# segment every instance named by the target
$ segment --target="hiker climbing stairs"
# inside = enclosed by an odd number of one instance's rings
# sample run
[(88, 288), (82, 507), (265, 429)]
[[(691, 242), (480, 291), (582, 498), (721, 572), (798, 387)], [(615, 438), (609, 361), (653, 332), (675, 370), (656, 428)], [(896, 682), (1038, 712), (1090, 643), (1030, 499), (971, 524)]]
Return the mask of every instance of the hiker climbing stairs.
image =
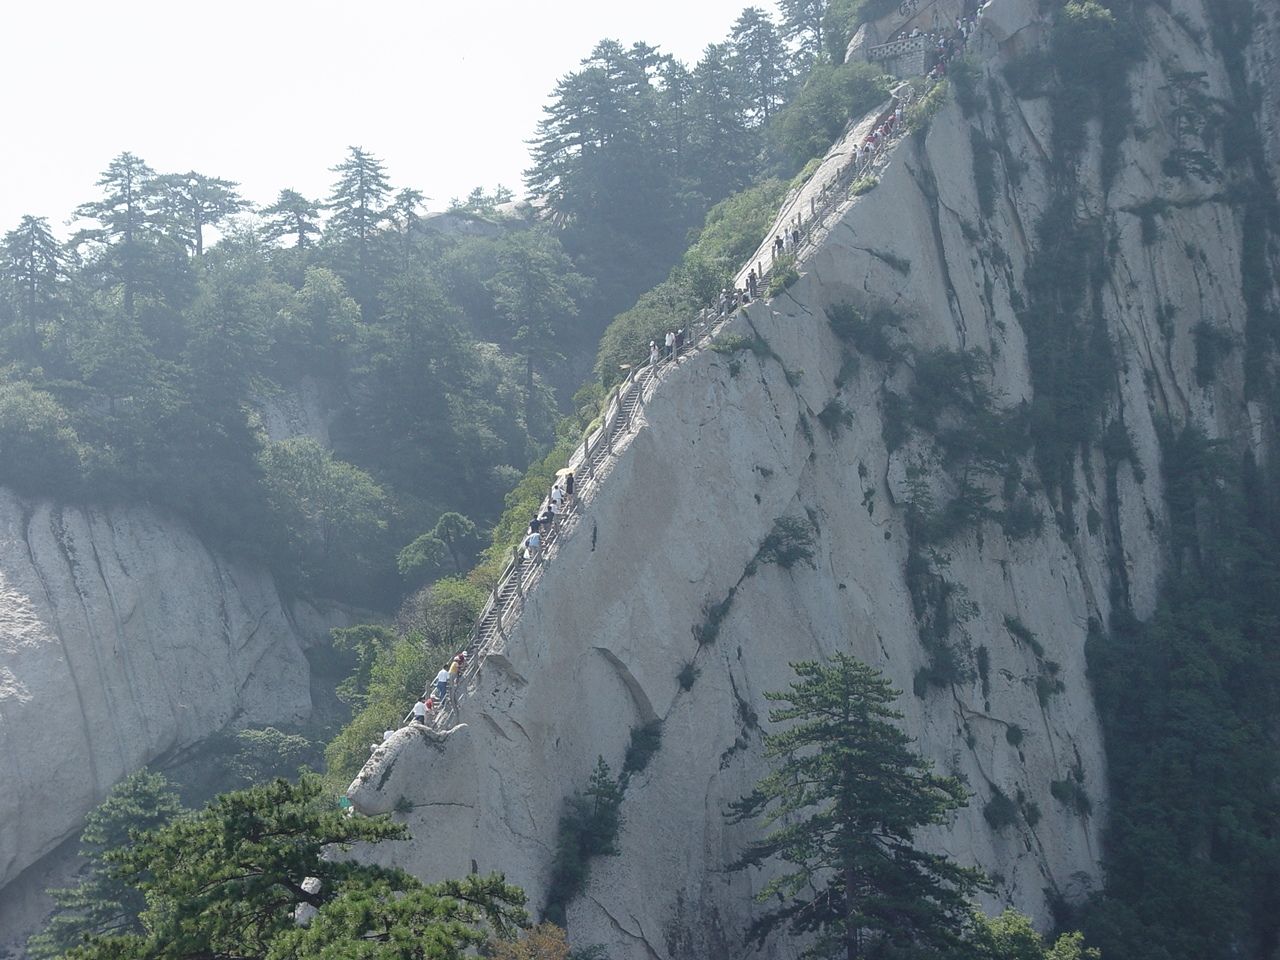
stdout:
[[(676, 356), (662, 356), (655, 362), (622, 366), (623, 378), (605, 409), (600, 426), (591, 432), (571, 457), (564, 472), (573, 472), (576, 493), (541, 535), (541, 547), (529, 556), (518, 546), (501, 573), (480, 614), (466, 646), (467, 664), (458, 681), (461, 695), (473, 689), (485, 659), (498, 643), (503, 645), (523, 610), (524, 603), (557, 553), (561, 541), (573, 535), (610, 464), (642, 422), (642, 408), (669, 370), (707, 348), (733, 311), (724, 314), (707, 307), (688, 328), (688, 342)], [(887, 157), (883, 143), (866, 162), (849, 161), (835, 171), (819, 199), (814, 199), (796, 220), (802, 224), (801, 238), (794, 251), (794, 261), (801, 261), (816, 247), (817, 233), (852, 198), (847, 192), (848, 185)], [(448, 729), (459, 708), (447, 699), (437, 708), (433, 722), (439, 729)], [(773, 273), (772, 259), (766, 269), (762, 258), (756, 261), (758, 284), (764, 298)], [(778, 224), (792, 222), (797, 197), (779, 213)], [(909, 103), (915, 93), (897, 94), (889, 109), (900, 103)], [(747, 264), (734, 281), (741, 282), (752, 263)], [(550, 505), (547, 499), (539, 506), (539, 515)]]

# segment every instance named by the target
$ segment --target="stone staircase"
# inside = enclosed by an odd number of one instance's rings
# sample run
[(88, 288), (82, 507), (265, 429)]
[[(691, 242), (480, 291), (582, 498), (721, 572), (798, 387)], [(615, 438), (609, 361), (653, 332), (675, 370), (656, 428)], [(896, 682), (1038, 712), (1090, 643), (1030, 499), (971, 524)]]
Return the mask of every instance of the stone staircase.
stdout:
[[(469, 660), (459, 683), (459, 700), (473, 689), (486, 655), (499, 643), (505, 643), (526, 601), (557, 553), (559, 545), (574, 534), (598, 485), (604, 481), (609, 463), (623, 450), (640, 421), (640, 410), (672, 366), (707, 349), (726, 318), (709, 308), (703, 311), (687, 331), (686, 345), (676, 361), (664, 356), (656, 364), (627, 365), (625, 376), (609, 400), (599, 426), (587, 436), (565, 465), (575, 474), (575, 495), (552, 528), (544, 534), (539, 555), (526, 561), (520, 548), (516, 546), (482, 609), (465, 648)], [(824, 186), (820, 202), (812, 201), (808, 218), (801, 216), (801, 240), (794, 252), (794, 263), (798, 265), (816, 246), (813, 234), (841, 207), (850, 200), (849, 186), (887, 160), (888, 147), (902, 136), (902, 127), (863, 163), (851, 162), (838, 170)], [(446, 699), (436, 710), (430, 721), (437, 730), (448, 730), (455, 721), (456, 708)], [(772, 263), (765, 269), (763, 258), (756, 262), (762, 300), (774, 270)], [(795, 201), (781, 211), (774, 229), (795, 219)], [(915, 95), (914, 89), (894, 97), (888, 112), (898, 103), (909, 104)], [(750, 263), (742, 268), (735, 281), (742, 287)], [(539, 507), (539, 514), (549, 505), (545, 499)], [(884, 112), (877, 115), (876, 125), (884, 118)]]

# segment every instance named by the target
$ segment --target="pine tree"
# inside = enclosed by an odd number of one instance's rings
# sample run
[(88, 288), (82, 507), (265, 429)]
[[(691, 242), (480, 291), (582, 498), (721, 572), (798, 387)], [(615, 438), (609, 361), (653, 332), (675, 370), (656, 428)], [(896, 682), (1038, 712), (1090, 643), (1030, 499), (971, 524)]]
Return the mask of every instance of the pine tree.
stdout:
[(773, 767), (750, 794), (731, 805), (730, 821), (760, 819), (770, 832), (750, 845), (734, 868), (742, 869), (771, 860), (783, 863), (783, 872), (765, 885), (757, 899), (771, 905), (750, 927), (750, 936), (760, 945), (777, 929), (813, 937), (802, 957), (855, 959), (876, 956), (944, 957), (961, 944), (970, 913), (966, 899), (982, 882), (980, 873), (916, 848), (911, 841), (917, 828), (942, 823), (968, 800), (960, 780), (934, 774), (928, 761), (909, 749), (910, 738), (895, 725), (903, 716), (890, 706), (899, 695), (875, 669), (839, 652), (828, 667), (811, 661), (791, 665), (799, 678), (786, 691), (766, 693), (766, 699), (783, 705), (769, 711), (772, 724), (795, 722), (781, 732), (765, 734), (765, 755)]
[(692, 165), (696, 171), (700, 192), (710, 201), (716, 202), (746, 186), (751, 178), (760, 140), (759, 130), (747, 126), (747, 101), (745, 88), (733, 65), (733, 51), (727, 43), (708, 45), (694, 71)]
[[(354, 844), (405, 838), (405, 830), (384, 818), (350, 817), (325, 798), (318, 777), (305, 774), (297, 785), (278, 779), (271, 784), (221, 795), (206, 808), (139, 837), (108, 855), (117, 876), (145, 896), (141, 932), (96, 936), (67, 955), (72, 960), (175, 960), (198, 957), (285, 958), (304, 960), (357, 956), (369, 960), (399, 960), (423, 955), (423, 943), (431, 943), (432, 957), (461, 958), (468, 947), (478, 945), (493, 935), (509, 939), (525, 919), (523, 894), (498, 875), (424, 885), (401, 871), (357, 863), (341, 855)], [(313, 911), (305, 927), (297, 922), (300, 909)]]
[(667, 57), (660, 68), (662, 117), (661, 127), (667, 138), (667, 145), (673, 177), (682, 188), (692, 172), (690, 168), (691, 156), (690, 145), (693, 135), (694, 122), (693, 111), (694, 82), (692, 73), (686, 66), (673, 58)]
[(135, 319), (135, 299), (144, 269), (144, 261), (151, 259), (149, 245), (157, 233), (155, 226), (156, 218), (149, 206), (154, 198), (155, 173), (143, 160), (126, 151), (113, 159), (96, 184), (105, 190), (102, 199), (80, 205), (76, 210), (76, 216), (99, 221), (99, 228), (80, 231), (73, 240), (73, 244), (87, 241), (105, 244), (108, 250), (107, 262), (123, 285), (123, 311), (126, 318)]
[(524, 176), (532, 198), (539, 200), (548, 219), (563, 228), (562, 242), (579, 269), (597, 280), (598, 310), (603, 314), (618, 310), (666, 272), (683, 247), (689, 221), (681, 206), (658, 78), (658, 72), (666, 59), (653, 48), (639, 43), (627, 49), (615, 41), (601, 41), (578, 70), (559, 81), (532, 145), (533, 163)]
[(746, 92), (751, 118), (756, 125), (765, 125), (781, 103), (785, 92), (787, 60), (785, 46), (771, 18), (759, 7), (747, 7), (732, 27), (730, 42), (733, 53), (732, 62)]
[(7, 233), (0, 244), (0, 271), (9, 283), (12, 291), (14, 319), (26, 327), (27, 355), (35, 361), (41, 348), (40, 322), (52, 319), (58, 298), (58, 284), (63, 272), (63, 254), (60, 246), (50, 231), (46, 219), (25, 215), (16, 228)]
[(477, 531), (476, 525), (468, 518), (456, 512), (449, 511), (443, 514), (436, 523), (429, 535), (445, 546), (453, 562), (456, 574), (460, 577), (463, 573), (462, 559), (476, 543)]
[(143, 932), (137, 917), (146, 906), (141, 893), (123, 880), (116, 868), (105, 860), (106, 852), (127, 847), (132, 837), (160, 827), (171, 821), (182, 809), (172, 785), (161, 775), (141, 770), (117, 784), (102, 804), (87, 816), (81, 838), (81, 855), (89, 864), (76, 887), (48, 891), (60, 909), (43, 931), (32, 938), (27, 947), (33, 960), (44, 960), (61, 955), (88, 936), (118, 935)]
[(575, 273), (557, 241), (547, 233), (526, 231), (507, 237), (498, 248), (498, 270), (487, 284), (499, 313), (507, 318), (510, 324), (512, 346), (525, 356), (525, 423), (530, 424), (535, 371), (562, 357), (554, 346), (565, 323), (578, 313), (576, 299), (586, 288), (585, 279)]
[(327, 204), (331, 216), (325, 232), (336, 243), (354, 245), (361, 271), (365, 272), (370, 264), (370, 250), (381, 224), (385, 221), (387, 214), (386, 207), (391, 188), (383, 163), (371, 154), (359, 147), (351, 146), (348, 150), (348, 158), (330, 170), (339, 175)]
[(260, 211), (264, 219), (263, 238), (270, 242), (276, 242), (286, 237), (293, 237), (295, 250), (307, 247), (312, 243), (311, 238), (319, 234), (320, 205), (317, 201), (309, 200), (296, 191), (289, 189), (280, 190), (276, 203)]
[(782, 15), (781, 32), (784, 39), (796, 45), (797, 64), (802, 70), (824, 56), (824, 20), (827, 8), (827, 0), (778, 0), (778, 6)]
[(202, 256), (204, 251), (204, 228), (216, 226), (236, 214), (249, 209), (250, 204), (239, 196), (235, 189), (239, 185), (233, 182), (190, 171), (183, 174), (168, 174), (157, 177), (153, 184), (155, 210), (180, 242), (197, 257)]
[(410, 188), (403, 188), (397, 192), (391, 204), (386, 209), (386, 219), (395, 236), (397, 255), (403, 263), (414, 256), (420, 245), (419, 228), (422, 222), (422, 212), (426, 198), (421, 191)]

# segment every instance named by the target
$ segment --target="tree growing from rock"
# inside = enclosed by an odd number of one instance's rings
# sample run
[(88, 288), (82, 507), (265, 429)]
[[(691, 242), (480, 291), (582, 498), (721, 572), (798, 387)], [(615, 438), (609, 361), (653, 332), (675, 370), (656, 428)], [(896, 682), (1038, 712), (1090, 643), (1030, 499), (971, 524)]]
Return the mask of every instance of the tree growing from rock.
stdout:
[(981, 873), (915, 847), (913, 837), (919, 827), (943, 823), (968, 800), (960, 779), (935, 775), (928, 761), (910, 749), (911, 739), (896, 726), (903, 716), (891, 707), (899, 694), (877, 670), (838, 652), (828, 665), (805, 661), (791, 665), (798, 677), (787, 690), (764, 695), (779, 706), (769, 712), (771, 723), (790, 725), (765, 737), (765, 755), (773, 767), (752, 792), (731, 805), (730, 821), (760, 820), (769, 832), (750, 844), (734, 867), (741, 870), (771, 861), (783, 868), (757, 895), (767, 908), (752, 924), (748, 934), (759, 946), (777, 929), (810, 939), (802, 957), (854, 959), (877, 956), (940, 958), (962, 948), (971, 911), (967, 899), (983, 882)]

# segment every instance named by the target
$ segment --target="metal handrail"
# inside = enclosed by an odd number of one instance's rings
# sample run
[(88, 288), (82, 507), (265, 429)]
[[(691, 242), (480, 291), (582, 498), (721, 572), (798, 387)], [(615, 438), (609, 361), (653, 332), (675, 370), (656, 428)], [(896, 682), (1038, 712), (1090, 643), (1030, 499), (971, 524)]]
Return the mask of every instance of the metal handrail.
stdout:
[[(549, 537), (537, 556), (526, 564), (517, 545), (492, 588), (469, 636), (465, 650), (469, 660), (458, 681), (460, 689), (469, 687), (479, 671), (488, 647), (495, 638), (502, 638), (504, 621), (515, 605), (500, 609), (499, 597), (512, 578), (518, 578), (517, 591), (521, 598), (533, 584), (553, 540)], [(656, 366), (647, 361), (630, 366), (626, 375), (613, 389), (598, 427), (587, 434), (568, 459), (567, 466), (574, 471), (577, 489), (574, 500), (551, 533), (580, 512), (581, 497), (589, 482), (593, 487), (596, 482), (592, 454), (603, 442), (607, 447), (606, 457), (612, 455), (612, 436), (625, 401), (633, 390), (640, 390), (640, 403), (646, 384), (640, 381), (641, 372), (648, 371), (647, 382), (656, 383), (658, 369), (673, 361), (671, 357), (660, 357)], [(792, 253), (797, 263), (800, 259), (800, 248), (810, 240), (817, 226), (848, 199), (847, 190), (852, 184), (872, 170), (891, 142), (900, 138), (903, 130), (897, 129), (892, 137), (878, 144), (864, 162), (852, 161), (839, 171), (822, 190), (830, 196), (820, 205), (813, 205), (808, 221), (802, 219), (802, 236)], [(699, 327), (698, 337), (685, 346), (689, 354), (699, 351), (714, 338), (720, 322), (728, 320), (734, 311), (724, 314), (712, 306), (701, 310), (689, 327)], [(900, 104), (905, 108), (915, 100), (914, 88), (909, 87), (906, 95), (892, 99), (890, 108), (877, 116), (876, 127)], [(432, 722), (438, 727), (453, 714), (451, 702), (447, 699), (437, 709)], [(765, 291), (775, 269), (772, 262), (767, 269), (757, 269), (758, 283)], [(486, 641), (484, 625), (492, 613), (494, 617), (492, 636)], [(537, 507), (540, 514), (548, 506), (549, 496)], [(580, 476), (584, 468), (588, 476)], [(411, 711), (405, 722), (412, 719)]]

